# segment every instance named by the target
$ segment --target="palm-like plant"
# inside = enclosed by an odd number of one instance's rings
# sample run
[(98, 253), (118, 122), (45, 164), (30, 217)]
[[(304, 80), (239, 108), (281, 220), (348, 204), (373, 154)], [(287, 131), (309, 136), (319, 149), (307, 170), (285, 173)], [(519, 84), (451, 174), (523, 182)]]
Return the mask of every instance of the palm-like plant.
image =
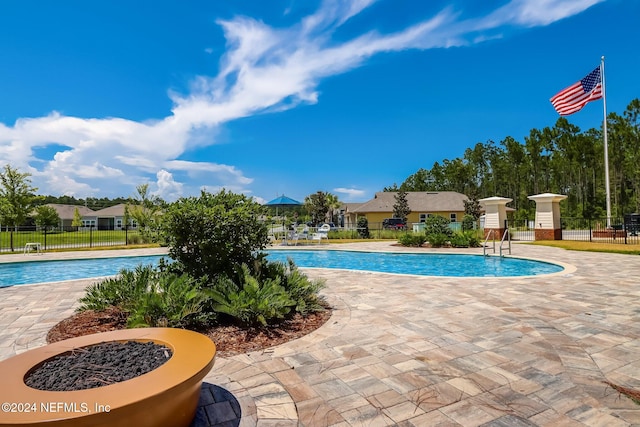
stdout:
[(277, 320), (284, 319), (294, 305), (293, 301), (281, 285), (280, 277), (274, 279), (266, 278), (260, 282), (250, 271), (246, 265), (242, 265), (240, 273), (240, 281), (243, 287), (238, 287), (227, 277), (218, 278), (215, 288), (209, 292), (213, 302), (214, 310), (228, 315), (234, 318), (242, 324), (249, 326), (264, 326)]
[(327, 203), (329, 208), (330, 220), (331, 222), (335, 222), (334, 220), (334, 216), (336, 212), (341, 206), (342, 204), (337, 196), (333, 194), (327, 192), (326, 197)]

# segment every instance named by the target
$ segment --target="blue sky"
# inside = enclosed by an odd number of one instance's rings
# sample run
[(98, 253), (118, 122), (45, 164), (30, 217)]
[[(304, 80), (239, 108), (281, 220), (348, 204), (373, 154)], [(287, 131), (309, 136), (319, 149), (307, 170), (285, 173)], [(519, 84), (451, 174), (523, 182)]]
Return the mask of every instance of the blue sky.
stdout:
[[(558, 117), (548, 98), (593, 71), (604, 54), (608, 112), (622, 113), (631, 100), (640, 96), (640, 57), (638, 53), (640, 2), (636, 0), (498, 0), (491, 1), (353, 0), (249, 0), (223, 1), (113, 0), (108, 2), (9, 0), (0, 3), (0, 165), (9, 164), (31, 174), (39, 194), (103, 197), (133, 196), (137, 185), (148, 182), (151, 190), (167, 200), (225, 188), (267, 201), (283, 193), (299, 200), (318, 190), (334, 193), (344, 202), (366, 201), (385, 186), (400, 182), (420, 168), (431, 168), (434, 162), (462, 156), (466, 148), (489, 140), (500, 141), (509, 135), (522, 142), (531, 129), (553, 126)], [(595, 101), (567, 119), (584, 130), (602, 125), (602, 101)]]

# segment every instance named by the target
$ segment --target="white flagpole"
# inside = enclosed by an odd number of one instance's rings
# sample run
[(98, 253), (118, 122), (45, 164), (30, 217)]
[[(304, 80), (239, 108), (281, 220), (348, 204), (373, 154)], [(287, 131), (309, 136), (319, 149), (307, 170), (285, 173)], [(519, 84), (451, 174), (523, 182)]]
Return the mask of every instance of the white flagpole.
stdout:
[(611, 213), (610, 190), (609, 176), (608, 153), (607, 121), (606, 96), (605, 84), (604, 65), (605, 56), (602, 56), (600, 69), (601, 75), (602, 90), (603, 98), (603, 109), (604, 117), (603, 122), (604, 144), (604, 152), (605, 174), (606, 201), (607, 221), (607, 227), (611, 227)]

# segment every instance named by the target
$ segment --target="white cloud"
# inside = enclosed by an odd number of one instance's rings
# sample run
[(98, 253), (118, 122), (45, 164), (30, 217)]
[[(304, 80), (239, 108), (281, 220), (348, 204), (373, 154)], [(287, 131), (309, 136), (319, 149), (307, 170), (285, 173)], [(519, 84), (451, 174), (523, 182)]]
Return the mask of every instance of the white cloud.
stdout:
[(365, 192), (364, 190), (360, 190), (352, 188), (347, 188), (339, 187), (341, 188), (336, 188), (332, 190), (335, 192), (341, 194), (345, 194), (348, 199), (351, 199), (364, 196)]
[(237, 169), (233, 166), (219, 164), (200, 162), (194, 162), (179, 160), (172, 160), (164, 163), (164, 167), (174, 170), (188, 171), (191, 174), (201, 173), (202, 172), (216, 175), (218, 180), (233, 182), (246, 185), (252, 183), (254, 179), (248, 178), (243, 176), (242, 172)]
[(268, 202), (267, 201), (267, 200), (261, 197), (255, 196), (253, 196), (252, 199), (257, 203), (263, 205)]
[(529, 27), (550, 25), (552, 23), (580, 13), (593, 6), (606, 0), (513, 0), (481, 20), (482, 26), (491, 27), (495, 27), (501, 25), (515, 25)]
[(48, 182), (48, 187), (51, 191), (51, 194), (78, 197), (85, 197), (93, 193), (96, 189), (85, 183), (78, 182), (65, 175), (54, 174), (47, 176)]
[[(371, 56), (383, 52), (464, 45), (495, 37), (491, 32), (506, 26), (535, 26), (546, 25), (581, 12), (603, 0), (514, 0), (483, 17), (461, 20), (453, 9), (446, 9), (430, 18), (393, 33), (381, 34), (374, 28), (342, 43), (332, 39), (333, 33), (355, 16), (374, 4), (377, 0), (324, 0), (317, 11), (289, 28), (274, 28), (256, 19), (244, 17), (218, 21), (227, 40), (226, 52), (222, 57), (218, 76), (200, 76), (193, 81), (189, 94), (170, 93), (174, 105), (170, 115), (161, 120), (141, 122), (119, 118), (89, 118), (69, 117), (55, 112), (43, 117), (18, 119), (12, 127), (0, 123), (0, 161), (31, 172), (36, 186), (44, 193), (60, 194), (95, 195), (104, 188), (123, 187), (122, 194), (130, 193), (136, 184), (130, 178), (156, 176), (158, 192), (162, 197), (174, 197), (186, 190), (195, 191), (195, 186), (175, 181), (173, 172), (185, 172), (190, 178), (197, 177), (210, 188), (233, 188), (246, 193), (253, 180), (233, 166), (208, 162), (188, 162), (179, 159), (182, 154), (206, 143), (213, 144), (216, 128), (228, 121), (261, 113), (285, 110), (302, 103), (318, 103), (318, 86), (323, 78), (346, 72), (361, 65)], [(35, 159), (33, 148), (56, 144), (68, 147), (38, 168), (32, 164), (43, 164), (42, 159)], [(359, 190), (341, 189), (347, 194), (356, 198)], [(206, 53), (215, 51), (207, 47)]]
[(179, 183), (175, 181), (172, 174), (164, 169), (158, 171), (156, 176), (157, 178), (156, 184), (157, 190), (151, 193), (165, 200), (169, 201), (173, 201), (177, 199), (182, 196), (183, 184)]

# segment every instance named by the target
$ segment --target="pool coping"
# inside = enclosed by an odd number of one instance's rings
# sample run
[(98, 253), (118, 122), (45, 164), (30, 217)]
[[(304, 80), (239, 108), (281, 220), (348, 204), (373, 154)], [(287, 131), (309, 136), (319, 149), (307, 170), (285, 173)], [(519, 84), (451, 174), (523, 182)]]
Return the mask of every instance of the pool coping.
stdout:
[[(545, 276), (566, 276), (574, 273), (578, 268), (574, 265), (569, 263), (541, 258), (510, 255), (504, 255), (503, 258), (509, 258), (526, 260), (556, 265), (562, 267), (562, 271), (534, 275), (490, 276), (449, 276), (386, 272), (366, 270), (331, 268), (326, 269), (363, 273), (396, 275), (401, 276), (411, 276), (435, 278), (452, 277), (459, 279), (484, 279), (488, 278), (497, 279), (530, 278)], [(394, 249), (403, 248), (399, 250), (378, 250), (351, 248), (329, 247), (325, 246), (321, 247), (316, 246), (302, 247), (301, 250), (314, 251), (343, 251), (356, 252), (379, 253), (391, 253), (455, 255), (465, 255), (499, 257), (501, 255), (484, 255), (479, 252), (483, 248), (419, 248), (398, 246), (394, 245)], [(290, 250), (298, 250), (297, 246), (270, 246), (269, 250), (283, 251)], [(302, 269), (323, 269), (326, 267), (298, 267)], [(456, 251), (451, 254), (451, 250)]]

